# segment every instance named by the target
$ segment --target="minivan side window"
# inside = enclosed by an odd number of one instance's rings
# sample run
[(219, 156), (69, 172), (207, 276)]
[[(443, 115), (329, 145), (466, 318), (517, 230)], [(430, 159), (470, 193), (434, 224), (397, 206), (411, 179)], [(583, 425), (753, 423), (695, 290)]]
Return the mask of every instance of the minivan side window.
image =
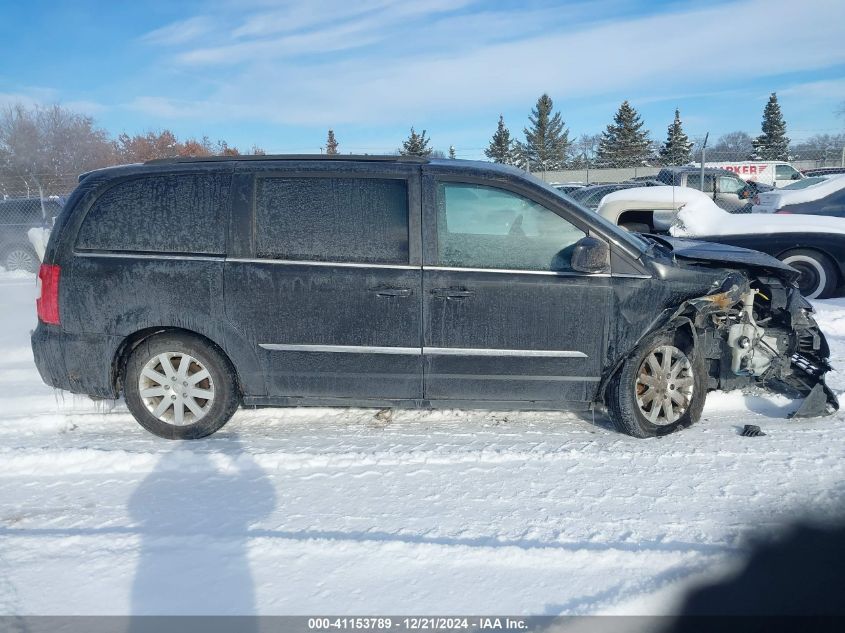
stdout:
[(87, 213), (77, 236), (76, 247), (80, 249), (164, 253), (224, 254), (231, 176), (218, 174), (164, 174), (140, 177), (120, 182), (106, 190), (94, 203)]
[(298, 261), (329, 261), (360, 263), (409, 264), (409, 230), (407, 180), (402, 179), (347, 177), (283, 177), (269, 176), (256, 178), (255, 195), (255, 233), (257, 256), (262, 257)]
[(444, 182), (438, 184), (437, 199), (438, 249), (438, 264), (443, 266), (544, 271), (570, 271), (571, 252), (576, 242), (585, 236), (585, 232), (545, 207), (510, 191), (482, 185)]

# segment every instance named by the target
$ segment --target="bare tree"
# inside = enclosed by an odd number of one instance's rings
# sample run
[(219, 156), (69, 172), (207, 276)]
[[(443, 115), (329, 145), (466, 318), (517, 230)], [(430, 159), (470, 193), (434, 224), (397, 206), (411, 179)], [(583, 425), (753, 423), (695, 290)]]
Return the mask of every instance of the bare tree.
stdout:
[(28, 108), (19, 103), (5, 108), (0, 113), (0, 176), (6, 189), (25, 187), (28, 192), (36, 189), (41, 197), (55, 193), (64, 193), (75, 184), (76, 176), (80, 173), (115, 163), (114, 149), (106, 131), (96, 127), (92, 118), (69, 110), (58, 105)]
[(752, 154), (754, 150), (752, 137), (744, 131), (735, 131), (720, 136), (718, 140), (708, 148), (707, 153), (714, 160), (737, 161), (747, 160)]
[[(144, 162), (150, 160), (164, 158), (170, 158), (188, 154), (183, 154), (184, 148), (172, 131), (166, 129), (162, 131), (149, 131), (143, 134), (137, 134), (130, 136), (124, 132), (119, 135), (115, 142), (116, 151), (121, 162), (128, 163)], [(203, 150), (213, 153), (211, 144), (206, 137), (197, 145), (204, 145)]]
[(601, 134), (581, 134), (579, 138), (573, 142), (573, 155), (571, 163), (573, 169), (578, 169), (587, 168), (595, 163), (597, 153), (601, 139)]

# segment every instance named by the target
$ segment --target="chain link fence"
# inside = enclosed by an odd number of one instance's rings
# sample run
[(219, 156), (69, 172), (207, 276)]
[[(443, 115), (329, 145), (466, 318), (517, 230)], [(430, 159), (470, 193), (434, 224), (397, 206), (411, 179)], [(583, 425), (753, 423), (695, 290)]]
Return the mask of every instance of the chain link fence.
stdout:
[[(0, 270), (11, 272), (37, 272), (42, 257), (46, 234), (51, 228), (73, 187), (66, 184), (59, 186), (55, 185), (39, 190), (33, 187), (12, 188), (8, 184), (0, 189)], [(76, 176), (64, 180), (76, 185)]]
[(699, 154), (696, 162), (681, 166), (642, 165), (630, 167), (611, 167), (591, 166), (586, 160), (576, 169), (534, 171), (534, 175), (562, 190), (589, 208), (597, 209), (603, 197), (609, 193), (629, 188), (665, 185), (688, 187), (704, 192), (720, 207), (731, 213), (750, 213), (759, 194), (786, 187), (801, 188), (815, 184), (819, 179), (837, 172), (845, 173), (845, 149), (834, 158), (788, 161), (759, 161), (737, 160), (734, 152), (705, 152), (703, 166)]

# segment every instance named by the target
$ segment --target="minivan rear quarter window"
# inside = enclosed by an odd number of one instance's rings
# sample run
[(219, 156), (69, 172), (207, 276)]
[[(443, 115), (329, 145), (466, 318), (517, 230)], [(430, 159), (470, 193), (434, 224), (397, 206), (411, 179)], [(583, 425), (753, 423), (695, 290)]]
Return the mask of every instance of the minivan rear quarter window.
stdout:
[(80, 249), (139, 252), (221, 254), (225, 252), (225, 231), (231, 176), (227, 174), (183, 174), (179, 175), (155, 175), (124, 181), (106, 190), (94, 203), (88, 212), (78, 234), (76, 247)]
[(255, 228), (257, 255), (261, 257), (300, 261), (328, 261), (365, 263), (407, 264), (409, 259), (408, 206), (407, 183), (401, 179), (325, 177), (272, 177), (258, 177), (256, 183)]

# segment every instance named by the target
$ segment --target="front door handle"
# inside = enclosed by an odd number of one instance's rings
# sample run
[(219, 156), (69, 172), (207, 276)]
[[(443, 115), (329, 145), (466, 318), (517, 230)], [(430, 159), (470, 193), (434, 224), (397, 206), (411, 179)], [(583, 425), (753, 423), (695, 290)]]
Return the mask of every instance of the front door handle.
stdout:
[(431, 290), (432, 296), (436, 298), (459, 300), (467, 298), (473, 295), (474, 291), (461, 287), (451, 287), (447, 288), (435, 288)]
[(409, 297), (412, 293), (410, 288), (377, 287), (369, 289), (378, 296), (383, 297)]

